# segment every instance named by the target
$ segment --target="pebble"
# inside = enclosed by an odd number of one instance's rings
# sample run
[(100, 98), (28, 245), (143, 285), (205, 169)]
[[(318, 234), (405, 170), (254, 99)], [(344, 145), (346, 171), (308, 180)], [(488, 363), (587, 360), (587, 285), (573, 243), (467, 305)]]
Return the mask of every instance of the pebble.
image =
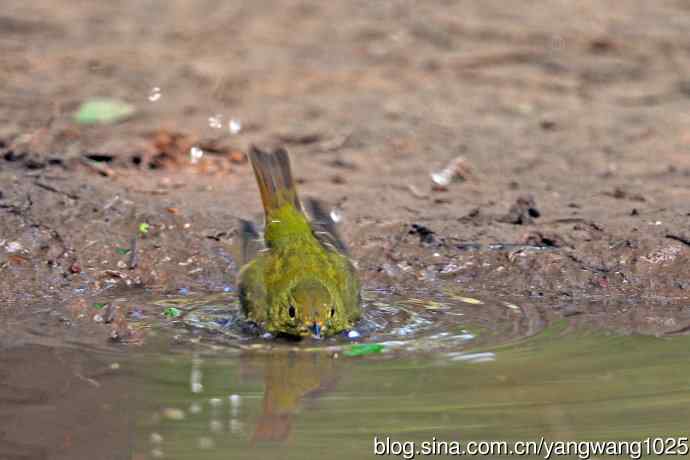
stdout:
[(15, 241), (6, 244), (5, 248), (8, 253), (13, 253), (21, 251), (23, 247), (19, 242)]

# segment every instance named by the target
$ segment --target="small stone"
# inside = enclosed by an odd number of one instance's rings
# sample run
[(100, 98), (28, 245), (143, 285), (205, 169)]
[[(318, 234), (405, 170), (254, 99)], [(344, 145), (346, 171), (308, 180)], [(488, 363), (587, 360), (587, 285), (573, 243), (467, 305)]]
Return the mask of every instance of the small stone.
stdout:
[(22, 250), (23, 246), (18, 242), (14, 241), (12, 242), (7, 243), (5, 247), (7, 252), (12, 253), (18, 252)]

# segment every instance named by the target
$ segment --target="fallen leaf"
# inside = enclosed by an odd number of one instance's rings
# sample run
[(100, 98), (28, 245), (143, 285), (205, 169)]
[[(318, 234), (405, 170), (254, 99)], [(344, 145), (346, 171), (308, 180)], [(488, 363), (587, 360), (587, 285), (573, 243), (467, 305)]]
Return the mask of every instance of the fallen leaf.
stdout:
[(97, 98), (93, 98), (81, 104), (74, 116), (76, 122), (82, 124), (108, 124), (120, 121), (128, 117), (134, 113), (134, 106), (115, 99)]
[(384, 350), (384, 346), (380, 344), (355, 344), (346, 348), (343, 354), (349, 357), (363, 356), (376, 353), (379, 353)]
[(163, 313), (165, 317), (172, 318), (176, 318), (182, 315), (182, 310), (179, 309), (175, 307), (169, 307), (165, 309)]

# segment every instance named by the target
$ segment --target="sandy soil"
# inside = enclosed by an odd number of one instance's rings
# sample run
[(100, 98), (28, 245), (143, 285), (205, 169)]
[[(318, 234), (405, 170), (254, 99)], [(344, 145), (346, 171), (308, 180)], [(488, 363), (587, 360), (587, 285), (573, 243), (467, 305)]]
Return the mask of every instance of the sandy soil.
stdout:
[[(683, 333), (690, 323), (690, 186), (690, 9), (685, 1), (531, 1), (507, 10), (505, 1), (447, 1), (325, 2), (302, 0), (239, 2), (206, 1), (90, 2), (5, 0), (0, 21), (0, 316), (10, 317), (30, 304), (98, 297), (105, 290), (130, 285), (171, 291), (182, 287), (213, 291), (234, 283), (234, 263), (229, 251), (238, 218), (259, 216), (258, 193), (244, 155), (251, 143), (287, 145), (304, 195), (323, 198), (343, 211), (343, 230), (368, 287), (413, 286), (431, 290), (450, 285), (475, 293), (533, 300), (543, 314), (604, 318), (626, 330), (656, 333)], [(77, 125), (71, 117), (80, 103), (98, 95), (118, 98), (136, 106), (136, 114), (120, 124), (100, 126)], [(430, 174), (461, 156), (460, 178), (445, 187), (434, 186)], [(197, 146), (207, 152), (197, 165), (189, 161), (189, 148)], [(241, 122), (240, 133), (230, 133), (229, 120)], [(151, 225), (145, 236), (138, 231), (140, 222)], [(222, 129), (208, 120), (220, 113)]]

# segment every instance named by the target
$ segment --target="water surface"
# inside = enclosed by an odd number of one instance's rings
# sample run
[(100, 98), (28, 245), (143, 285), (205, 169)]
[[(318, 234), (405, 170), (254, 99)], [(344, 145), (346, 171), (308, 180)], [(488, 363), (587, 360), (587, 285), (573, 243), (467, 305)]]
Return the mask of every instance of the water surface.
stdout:
[(526, 317), (524, 307), (447, 293), (425, 300), (382, 293), (368, 293), (368, 311), (356, 342), (384, 343), (384, 351), (364, 356), (346, 356), (353, 341), (343, 336), (324, 341), (291, 342), (244, 335), (233, 321), (231, 296), (186, 296), (142, 300), (142, 318), (174, 303), (185, 313), (178, 318), (147, 321), (147, 338), (139, 345), (106, 344), (96, 346), (75, 340), (50, 341), (29, 332), (5, 346), (0, 363), (0, 458), (208, 459), (309, 458), (373, 458), (374, 436), (401, 441), (456, 440), (537, 440), (542, 436), (552, 440), (639, 440), (651, 436), (686, 436), (690, 409), (690, 338), (683, 336), (664, 338), (619, 335), (605, 330), (572, 329), (566, 320), (542, 327)]

